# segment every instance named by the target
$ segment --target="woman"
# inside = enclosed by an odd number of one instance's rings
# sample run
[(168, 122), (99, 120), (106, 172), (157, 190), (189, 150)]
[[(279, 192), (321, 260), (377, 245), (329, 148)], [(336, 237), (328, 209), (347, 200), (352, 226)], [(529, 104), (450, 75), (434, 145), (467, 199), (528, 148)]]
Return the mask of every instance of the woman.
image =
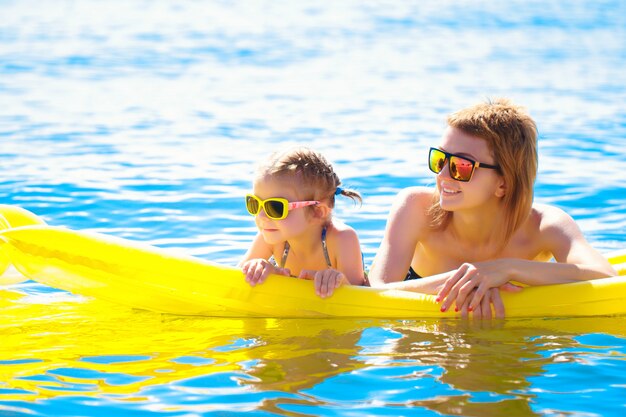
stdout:
[(429, 168), (437, 175), (436, 188), (413, 187), (403, 190), (398, 196), (392, 208), (383, 240), (369, 274), (370, 285), (377, 287), (384, 286), (438, 295), (442, 312), (453, 306), (464, 315), (473, 310), (475, 316), (491, 317), (493, 307), (497, 316), (503, 316), (504, 312), (498, 289), (520, 291), (510, 281), (531, 285), (543, 285), (595, 279), (617, 274), (604, 257), (591, 247), (572, 218), (557, 207), (533, 203), (533, 187), (537, 170), (537, 131), (535, 123), (528, 114), (504, 98), (463, 109), (449, 116), (447, 128), (438, 147), (430, 149)]

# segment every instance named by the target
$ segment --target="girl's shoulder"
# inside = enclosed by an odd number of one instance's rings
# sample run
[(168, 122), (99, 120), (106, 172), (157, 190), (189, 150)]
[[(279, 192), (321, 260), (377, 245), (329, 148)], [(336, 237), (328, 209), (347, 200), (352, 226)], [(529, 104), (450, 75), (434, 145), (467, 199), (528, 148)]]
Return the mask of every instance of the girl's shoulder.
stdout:
[(347, 259), (362, 260), (360, 241), (357, 232), (351, 227), (340, 220), (334, 218), (331, 223), (327, 225), (327, 232), (326, 236), (327, 242), (327, 247), (330, 254), (331, 258), (337, 260), (337, 257), (341, 257), (344, 263)]
[(358, 239), (356, 230), (344, 222), (338, 219), (333, 218), (331, 222), (326, 226), (327, 232), (327, 238), (335, 240), (343, 241), (347, 239)]

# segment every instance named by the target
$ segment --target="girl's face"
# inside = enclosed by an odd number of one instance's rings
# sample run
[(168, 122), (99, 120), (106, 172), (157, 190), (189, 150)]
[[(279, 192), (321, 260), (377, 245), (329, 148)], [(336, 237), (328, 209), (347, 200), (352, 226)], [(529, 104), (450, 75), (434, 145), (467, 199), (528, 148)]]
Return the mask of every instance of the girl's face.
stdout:
[[(450, 165), (447, 161), (442, 171), (437, 174), (437, 186), (440, 193), (440, 204), (443, 209), (449, 211), (479, 207), (494, 199), (499, 200), (504, 194), (504, 183), (502, 178), (496, 170), (476, 167), (472, 176), (468, 182), (463, 182), (453, 179), (450, 174)], [(491, 165), (497, 165), (490, 151), (486, 140), (468, 134), (456, 128), (448, 127), (444, 133), (439, 149), (443, 151), (465, 157), (474, 161)]]
[[(309, 207), (290, 209), (286, 218), (279, 220), (270, 219), (262, 208), (255, 217), (255, 222), (265, 241), (269, 244), (277, 244), (295, 238), (308, 232), (314, 227), (315, 223), (312, 215), (308, 211)], [(262, 200), (270, 198), (285, 198), (290, 202), (301, 201), (301, 197), (297, 194), (293, 183), (283, 179), (265, 177), (261, 177), (256, 180), (253, 185), (253, 194)]]

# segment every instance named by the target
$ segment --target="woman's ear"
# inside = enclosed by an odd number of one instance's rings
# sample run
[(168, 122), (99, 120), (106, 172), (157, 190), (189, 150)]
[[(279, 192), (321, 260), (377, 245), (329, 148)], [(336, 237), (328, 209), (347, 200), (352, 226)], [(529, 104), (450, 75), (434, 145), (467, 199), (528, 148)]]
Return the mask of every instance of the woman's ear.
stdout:
[(503, 177), (500, 177), (498, 181), (497, 186), (495, 193), (495, 197), (501, 198), (505, 196), (507, 191), (506, 183)]

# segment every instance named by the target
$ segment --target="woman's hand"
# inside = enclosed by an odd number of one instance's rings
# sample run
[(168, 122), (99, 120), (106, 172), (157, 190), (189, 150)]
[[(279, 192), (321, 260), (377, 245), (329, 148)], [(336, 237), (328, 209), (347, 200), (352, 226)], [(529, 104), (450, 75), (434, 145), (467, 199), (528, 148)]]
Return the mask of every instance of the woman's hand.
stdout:
[(505, 309), (500, 294), (500, 290), (497, 288), (490, 288), (482, 298), (478, 307), (472, 310), (469, 307), (469, 296), (460, 309), (461, 316), (465, 318), (469, 316), (470, 310), (474, 319), (485, 319), (489, 320), (493, 318), (495, 313), (495, 318), (500, 319), (505, 317)]
[(317, 295), (323, 298), (330, 297), (338, 287), (348, 282), (346, 277), (341, 271), (330, 268), (320, 271), (302, 270), (298, 278), (314, 280), (315, 291)]
[(483, 309), (484, 305), (482, 301), (490, 290), (495, 288), (499, 288), (506, 291), (516, 292), (521, 291), (521, 287), (509, 283), (510, 277), (505, 264), (506, 260), (496, 260), (492, 261), (482, 262), (472, 264), (466, 263), (462, 265), (455, 271), (451, 277), (447, 279), (443, 287), (437, 294), (437, 301), (443, 300), (441, 311), (447, 311), (455, 303), (455, 311), (460, 311), (464, 306), (469, 311), (476, 311), (479, 307)]
[(242, 264), (242, 271), (245, 275), (246, 282), (252, 286), (262, 284), (270, 274), (274, 274), (290, 276), (290, 270), (287, 268), (283, 268), (277, 267), (265, 259), (252, 259)]

